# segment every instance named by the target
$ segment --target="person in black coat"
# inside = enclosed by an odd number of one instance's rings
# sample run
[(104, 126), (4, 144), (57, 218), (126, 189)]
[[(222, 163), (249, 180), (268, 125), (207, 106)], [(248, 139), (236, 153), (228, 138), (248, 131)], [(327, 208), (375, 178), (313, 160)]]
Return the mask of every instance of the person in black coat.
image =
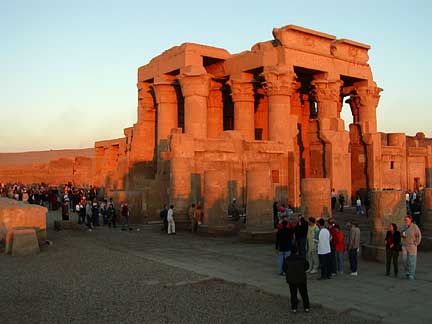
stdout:
[(282, 223), (278, 224), (277, 227), (278, 228), (275, 247), (278, 252), (278, 270), (280, 275), (284, 275), (283, 264), (285, 258), (290, 255), (293, 243), (294, 231), (294, 227), (289, 223), (286, 215), (284, 215), (282, 219)]
[(285, 258), (284, 265), (284, 269), (286, 276), (286, 281), (289, 285), (291, 298), (291, 306), (292, 312), (296, 312), (299, 301), (297, 296), (297, 292), (299, 291), (302, 299), (305, 312), (309, 312), (310, 307), (308, 294), (307, 289), (307, 280), (306, 271), (309, 267), (308, 261), (302, 256), (297, 254), (297, 248), (294, 244), (291, 249), (291, 255)]
[(397, 228), (396, 224), (393, 223), (389, 225), (389, 230), (386, 235), (385, 239), (386, 249), (386, 275), (389, 276), (390, 272), (391, 263), (393, 263), (394, 269), (394, 275), (397, 276), (398, 274), (398, 261), (399, 253), (401, 250), (401, 235)]
[(306, 257), (306, 244), (308, 229), (308, 224), (302, 216), (300, 215), (298, 219), (298, 222), (295, 227), (295, 239), (299, 253), (301, 256)]

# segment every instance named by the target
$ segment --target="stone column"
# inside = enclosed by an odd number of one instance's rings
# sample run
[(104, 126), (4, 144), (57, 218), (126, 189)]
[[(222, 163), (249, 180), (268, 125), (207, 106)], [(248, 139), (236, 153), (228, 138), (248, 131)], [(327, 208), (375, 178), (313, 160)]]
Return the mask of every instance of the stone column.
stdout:
[(178, 77), (181, 87), (182, 93), (184, 97), (184, 115), (185, 133), (194, 137), (195, 138), (207, 138), (207, 98), (209, 94), (210, 79), (204, 67), (200, 66), (188, 66), (181, 70), (180, 76)]
[(362, 129), (362, 133), (377, 133), (376, 110), (378, 105), (380, 97), (380, 93), (383, 89), (379, 88), (375, 86), (360, 86), (356, 88), (356, 94), (352, 94), (350, 98), (355, 104), (356, 110), (358, 114), (358, 120), (354, 121), (360, 124)]
[(381, 189), (381, 172), (380, 168), (381, 152), (381, 137), (379, 133), (377, 133), (376, 116), (376, 109), (380, 98), (379, 93), (383, 90), (377, 87), (373, 81), (370, 85), (360, 85), (355, 88), (356, 91), (350, 95), (350, 97), (347, 101), (350, 105), (354, 119), (354, 125), (359, 128), (358, 134), (359, 138), (364, 145), (364, 163), (366, 163), (367, 173), (366, 180), (367, 186), (371, 189)]
[(268, 97), (268, 118), (269, 122), (268, 131), (268, 140), (275, 141), (286, 143), (289, 151), (293, 151), (294, 147), (294, 139), (297, 134), (297, 116), (291, 114), (291, 97), (297, 88), (296, 76), (292, 68), (281, 66), (274, 66), (270, 67), (265, 67), (264, 71), (262, 75), (265, 79), (263, 86)]
[(369, 218), (371, 225), (371, 240), (369, 244), (364, 244), (362, 254), (365, 259), (377, 261), (385, 261), (385, 250), (384, 241), (386, 233), (390, 224), (395, 223), (400, 229), (403, 224), (404, 217), (406, 216), (406, 212), (405, 197), (403, 191), (397, 190), (390, 190), (386, 191), (379, 190), (371, 192), (371, 205), (369, 213)]
[(231, 88), (232, 100), (234, 104), (234, 130), (240, 131), (246, 141), (253, 141), (255, 138), (254, 113), (254, 96), (253, 85), (251, 80), (239, 79), (231, 78), (228, 82)]
[(156, 110), (154, 106), (154, 101), (152, 93), (151, 84), (143, 82), (139, 82), (137, 85), (138, 89), (138, 118), (137, 122), (133, 127), (133, 138), (131, 143), (130, 162), (132, 163), (139, 161), (149, 161), (153, 160), (155, 142)]
[(223, 131), (223, 98), (221, 88), (222, 84), (213, 80), (211, 82), (209, 94), (208, 99), (207, 124), (207, 136), (210, 138), (215, 138), (219, 136)]
[(318, 106), (318, 136), (325, 144), (324, 148), (325, 168), (326, 177), (330, 177), (331, 187), (335, 189), (337, 193), (344, 193), (346, 201), (350, 202), (351, 192), (351, 159), (349, 151), (349, 147), (350, 141), (349, 132), (345, 131), (344, 125), (344, 121), (338, 117), (338, 112), (341, 102), (341, 88), (344, 83), (340, 80), (315, 80), (311, 83), (314, 87), (312, 94), (317, 102)]
[(227, 190), (228, 186), (227, 172), (223, 169), (218, 170), (206, 170), (204, 173), (204, 223), (210, 227), (215, 227), (228, 224), (228, 213), (227, 209), (228, 203), (228, 194)]
[(157, 104), (157, 144), (159, 145), (161, 140), (167, 139), (172, 129), (178, 127), (178, 117), (177, 98), (176, 94), (175, 89), (171, 82), (157, 82), (152, 85), (154, 90)]
[(328, 219), (327, 218), (332, 215), (331, 204), (331, 195), (330, 180), (327, 178), (305, 178), (301, 180), (302, 194), (302, 211), (304, 214), (305, 218), (311, 217)]
[(253, 169), (247, 170), (247, 208), (246, 213), (248, 230), (254, 230), (254, 229), (271, 231), (273, 227), (272, 209), (271, 209), (273, 197), (271, 187), (271, 174), (269, 166), (261, 166)]

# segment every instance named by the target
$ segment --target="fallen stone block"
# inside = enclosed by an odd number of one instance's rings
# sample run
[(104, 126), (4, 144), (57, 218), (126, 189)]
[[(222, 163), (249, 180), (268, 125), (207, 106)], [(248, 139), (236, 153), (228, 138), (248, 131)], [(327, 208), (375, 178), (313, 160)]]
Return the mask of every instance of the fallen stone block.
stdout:
[(21, 229), (19, 230), (13, 230), (12, 245), (12, 256), (23, 256), (32, 255), (36, 254), (40, 252), (39, 244), (36, 233), (35, 229)]

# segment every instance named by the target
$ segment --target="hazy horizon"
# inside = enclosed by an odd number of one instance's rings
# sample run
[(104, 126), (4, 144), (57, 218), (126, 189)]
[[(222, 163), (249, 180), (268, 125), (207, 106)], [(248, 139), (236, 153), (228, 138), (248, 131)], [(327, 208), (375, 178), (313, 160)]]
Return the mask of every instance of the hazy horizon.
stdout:
[[(339, 1), (309, 1), (307, 7), (301, 1), (268, 1), (264, 3), (257, 1), (220, 1), (207, 8), (197, 1), (146, 3), (142, 1), (106, 1), (90, 2), (79, 0), (73, 2), (57, 1), (19, 1), (0, 2), (0, 23), (3, 39), (3, 49), (0, 53), (0, 90), (0, 114), (2, 122), (0, 134), (0, 153), (89, 148), (94, 147), (94, 142), (122, 137), (124, 128), (132, 126), (136, 119), (137, 94), (136, 85), (137, 69), (167, 49), (185, 42), (193, 42), (227, 49), (231, 54), (248, 50), (256, 43), (272, 39), (272, 28), (293, 24), (371, 45), (369, 64), (378, 86), (384, 89), (377, 111), (378, 131), (403, 133), (414, 136), (416, 132), (424, 132), (427, 137), (432, 137), (430, 122), (432, 114), (427, 95), (430, 91), (426, 82), (432, 71), (430, 60), (432, 29), (429, 24), (432, 8), (428, 1), (363, 1), (361, 5), (344, 3), (342, 7)], [(341, 115), (347, 127), (352, 120), (349, 108), (345, 105)]]

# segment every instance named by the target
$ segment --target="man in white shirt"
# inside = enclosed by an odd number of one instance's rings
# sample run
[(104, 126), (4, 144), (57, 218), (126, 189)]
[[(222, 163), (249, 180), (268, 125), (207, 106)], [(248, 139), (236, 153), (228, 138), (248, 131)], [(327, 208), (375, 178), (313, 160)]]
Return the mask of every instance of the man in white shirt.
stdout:
[(331, 278), (330, 265), (331, 257), (330, 259), (331, 253), (330, 240), (331, 236), (329, 230), (325, 227), (325, 223), (324, 219), (318, 219), (318, 226), (320, 230), (318, 237), (318, 246), (317, 250), (321, 268), (321, 275), (320, 280), (329, 279)]
[(176, 234), (175, 229), (175, 225), (173, 209), (175, 207), (172, 205), (171, 204), (167, 214), (168, 228), (168, 233), (169, 235), (174, 234)]

